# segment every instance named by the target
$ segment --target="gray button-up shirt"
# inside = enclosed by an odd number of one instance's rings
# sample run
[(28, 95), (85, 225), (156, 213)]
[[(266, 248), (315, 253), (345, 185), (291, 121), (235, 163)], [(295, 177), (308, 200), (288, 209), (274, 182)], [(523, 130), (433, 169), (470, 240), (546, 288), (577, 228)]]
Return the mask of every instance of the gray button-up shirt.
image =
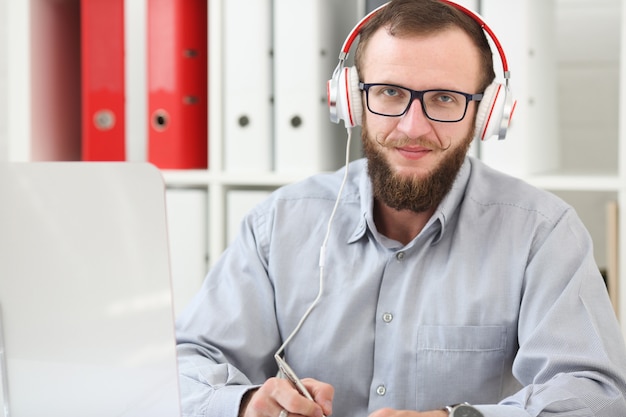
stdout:
[[(364, 417), (382, 407), (424, 411), (466, 401), (476, 405), (487, 416), (626, 416), (626, 352), (622, 335), (593, 255), (591, 238), (572, 208), (552, 195), (490, 169), (481, 162), (468, 157), (452, 189), (418, 236), (405, 246), (379, 234), (373, 220), (373, 198), (365, 160), (354, 162), (332, 227), (326, 251), (322, 298), (284, 352), (286, 359), (300, 377), (312, 377), (335, 386), (334, 415), (341, 417)], [(278, 372), (273, 355), (318, 294), (320, 249), (343, 173), (322, 174), (278, 190), (246, 216), (239, 235), (209, 274), (201, 290), (176, 325), (184, 411), (189, 416), (236, 417), (242, 394)]]

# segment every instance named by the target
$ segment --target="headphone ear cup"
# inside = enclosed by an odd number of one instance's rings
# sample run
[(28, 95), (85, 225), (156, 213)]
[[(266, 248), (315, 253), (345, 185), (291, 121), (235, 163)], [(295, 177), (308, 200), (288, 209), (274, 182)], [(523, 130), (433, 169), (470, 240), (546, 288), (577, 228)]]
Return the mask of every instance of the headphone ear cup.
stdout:
[[(331, 108), (331, 120), (337, 123), (343, 119), (346, 127), (353, 127), (361, 124), (363, 111), (362, 99), (359, 87), (359, 78), (358, 73), (355, 67), (350, 67), (346, 68), (341, 68), (337, 75), (336, 80), (329, 81), (329, 105)], [(333, 104), (332, 98), (335, 99)]]
[(475, 137), (485, 141), (493, 136), (498, 136), (499, 139), (503, 139), (507, 129), (501, 130), (504, 113), (508, 92), (506, 86), (500, 83), (494, 82), (487, 87), (477, 110), (475, 122)]
[(355, 66), (349, 68), (346, 74), (347, 79), (345, 84), (346, 86), (346, 96), (348, 99), (348, 107), (351, 117), (355, 125), (362, 125), (363, 105), (362, 94), (359, 85), (359, 74)]

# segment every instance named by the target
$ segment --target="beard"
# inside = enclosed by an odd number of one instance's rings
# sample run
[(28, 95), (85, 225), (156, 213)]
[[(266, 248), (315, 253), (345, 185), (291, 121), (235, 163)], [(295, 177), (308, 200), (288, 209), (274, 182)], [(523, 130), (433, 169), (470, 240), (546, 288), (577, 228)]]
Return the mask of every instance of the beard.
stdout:
[(445, 152), (444, 158), (439, 165), (422, 177), (415, 176), (402, 176), (394, 172), (384, 155), (383, 149), (392, 145), (385, 145), (369, 137), (367, 129), (363, 124), (362, 133), (363, 150), (368, 162), (368, 171), (372, 184), (374, 198), (396, 210), (408, 210), (418, 213), (426, 212), (437, 207), (451, 188), (464, 161), (473, 137), (473, 127), (461, 144), (455, 147), (439, 148), (439, 150)]

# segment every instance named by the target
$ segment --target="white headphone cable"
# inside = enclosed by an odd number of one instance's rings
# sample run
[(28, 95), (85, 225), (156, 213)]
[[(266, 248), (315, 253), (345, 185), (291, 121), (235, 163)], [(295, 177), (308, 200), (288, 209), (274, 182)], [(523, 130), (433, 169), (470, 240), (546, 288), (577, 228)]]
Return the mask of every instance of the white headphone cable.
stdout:
[(286, 346), (293, 338), (300, 329), (306, 319), (310, 314), (314, 308), (319, 302), (323, 293), (324, 272), (326, 257), (326, 246), (329, 239), (332, 225), (340, 200), (344, 187), (347, 181), (350, 161), (350, 150), (352, 134), (352, 127), (346, 127), (347, 133), (345, 171), (344, 176), (332, 211), (328, 222), (326, 234), (320, 249), (319, 268), (320, 272), (319, 279), (319, 290), (316, 298), (305, 312), (295, 328), (275, 353), (275, 357), (279, 356), (284, 350)]

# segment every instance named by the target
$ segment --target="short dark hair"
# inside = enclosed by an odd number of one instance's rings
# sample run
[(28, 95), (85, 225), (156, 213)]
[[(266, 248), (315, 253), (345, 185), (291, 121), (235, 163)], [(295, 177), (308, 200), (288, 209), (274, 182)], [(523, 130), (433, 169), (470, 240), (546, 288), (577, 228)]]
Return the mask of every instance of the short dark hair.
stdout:
[(480, 87), (482, 91), (493, 82), (495, 75), (493, 64), (493, 53), (485, 33), (479, 23), (472, 17), (455, 7), (438, 0), (391, 0), (386, 6), (381, 9), (361, 28), (359, 42), (355, 55), (355, 64), (359, 74), (362, 67), (362, 56), (370, 38), (380, 27), (385, 27), (391, 36), (426, 35), (435, 33), (453, 27), (457, 27), (466, 32), (478, 49), (481, 62), (482, 74)]

